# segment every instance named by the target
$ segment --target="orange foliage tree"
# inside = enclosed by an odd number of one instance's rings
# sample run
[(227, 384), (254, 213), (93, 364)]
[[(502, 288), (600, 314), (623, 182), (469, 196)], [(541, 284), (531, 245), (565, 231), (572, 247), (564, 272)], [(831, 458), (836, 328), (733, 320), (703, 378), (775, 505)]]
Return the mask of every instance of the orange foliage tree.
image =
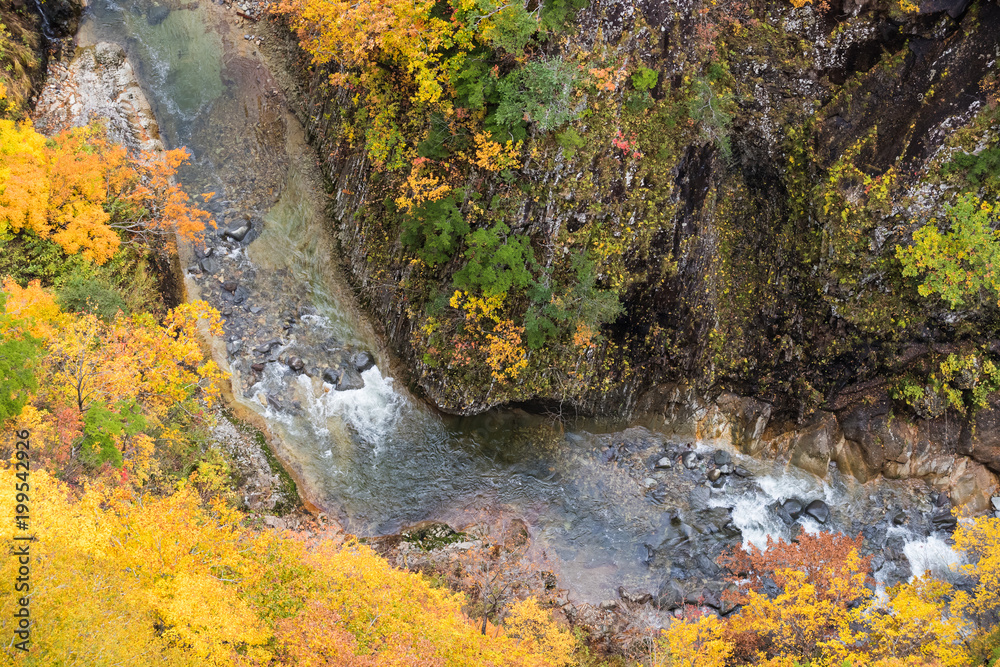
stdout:
[[(798, 664), (894, 667), (900, 664), (949, 667), (970, 664), (965, 640), (969, 633), (962, 606), (971, 604), (964, 593), (956, 593), (948, 583), (924, 578), (893, 587), (882, 596), (876, 596), (870, 570), (870, 559), (860, 556), (861, 540), (833, 534), (801, 535), (797, 542), (769, 541), (767, 549), (730, 550), (720, 560), (730, 568), (742, 609), (728, 618), (709, 621), (695, 616), (674, 622), (664, 633), (653, 662), (657, 665), (694, 665), (704, 667), (752, 664), (782, 667)], [(957, 535), (978, 546), (990, 543), (981, 530)], [(777, 588), (766, 594), (765, 583), (773, 583)]]
[(68, 254), (80, 253), (90, 261), (103, 265), (116, 251), (123, 240), (151, 244), (153, 240), (176, 233), (185, 238), (192, 238), (210, 222), (209, 214), (192, 206), (187, 196), (172, 179), (177, 169), (188, 157), (183, 148), (163, 153), (142, 152), (132, 157), (122, 146), (110, 142), (104, 129), (99, 124), (65, 131), (50, 140), (42, 136), (29, 124), (0, 119), (0, 238), (24, 230), (55, 242)]

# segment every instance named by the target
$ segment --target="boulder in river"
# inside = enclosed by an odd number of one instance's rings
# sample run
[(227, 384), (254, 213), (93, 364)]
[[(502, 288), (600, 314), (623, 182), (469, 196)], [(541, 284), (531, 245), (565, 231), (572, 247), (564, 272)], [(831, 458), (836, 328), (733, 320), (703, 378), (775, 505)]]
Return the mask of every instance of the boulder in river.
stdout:
[(821, 500), (814, 500), (807, 505), (804, 513), (820, 523), (825, 523), (829, 520), (830, 514), (829, 508), (825, 502)]
[(322, 377), (323, 381), (335, 386), (339, 384), (342, 373), (342, 369), (338, 368), (327, 368), (322, 373)]
[(203, 272), (207, 274), (213, 274), (217, 272), (221, 269), (221, 263), (213, 256), (200, 260), (199, 264)]
[(364, 380), (354, 367), (349, 366), (343, 369), (338, 382), (336, 386), (336, 390), (341, 391), (349, 391), (361, 389), (365, 386)]
[(726, 450), (719, 449), (714, 452), (713, 457), (716, 466), (721, 466), (731, 464), (732, 460), (731, 455)]
[(249, 232), (251, 228), (251, 224), (249, 221), (237, 226), (223, 230), (220, 235), (224, 238), (229, 238), (237, 242), (242, 242)]
[(803, 504), (798, 500), (793, 498), (785, 501), (782, 505), (783, 508), (793, 520), (799, 518), (803, 511)]
[(931, 523), (936, 530), (950, 532), (954, 531), (957, 526), (957, 519), (947, 508), (943, 508), (931, 516)]
[(718, 468), (714, 468), (708, 471), (707, 476), (708, 480), (712, 482), (718, 481), (722, 476), (722, 472)]
[(159, 3), (155, 3), (147, 9), (146, 15), (147, 23), (151, 26), (156, 26), (163, 22), (169, 15), (171, 11), (170, 7)]
[(688, 451), (683, 454), (681, 458), (684, 466), (688, 469), (692, 469), (696, 467), (698, 462), (696, 453), (692, 451)]
[(651, 601), (653, 597), (648, 591), (644, 591), (630, 590), (623, 586), (618, 589), (619, 596), (623, 600), (630, 603), (639, 605), (647, 603)]
[(360, 351), (354, 355), (352, 360), (355, 367), (359, 373), (363, 373), (371, 368), (375, 365), (375, 361), (372, 355), (365, 351)]

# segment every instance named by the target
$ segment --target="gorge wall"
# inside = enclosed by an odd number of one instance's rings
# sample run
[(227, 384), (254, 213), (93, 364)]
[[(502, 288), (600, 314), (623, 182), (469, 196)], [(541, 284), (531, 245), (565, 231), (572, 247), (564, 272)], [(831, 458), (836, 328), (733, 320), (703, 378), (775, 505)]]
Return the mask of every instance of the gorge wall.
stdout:
[[(546, 410), (620, 415), (673, 410), (664, 397), (679, 386), (700, 405), (715, 405), (740, 432), (747, 402), (766, 415), (757, 430), (819, 432), (824, 436), (785, 444), (785, 453), (811, 469), (835, 460), (863, 481), (874, 475), (977, 478), (979, 507), (1000, 468), (1000, 448), (993, 433), (996, 412), (997, 294), (976, 284), (962, 300), (920, 284), (921, 272), (904, 276), (903, 254), (922, 225), (956, 228), (956, 194), (969, 193), (978, 204), (996, 199), (997, 56), (1000, 51), (1000, 7), (992, 1), (848, 2), (806, 4), (781, 2), (592, 2), (562, 29), (539, 34), (517, 62), (497, 50), (493, 77), (528, 60), (572, 62), (578, 71), (557, 123), (545, 123), (527, 106), (520, 131), (509, 124), (509, 139), (524, 140), (515, 164), (487, 164), (481, 152), (460, 166), (474, 139), (455, 127), (469, 103), (456, 88), (454, 110), (439, 114), (399, 97), (392, 120), (400, 128), (397, 164), (373, 151), (373, 91), (330, 83), (334, 65), (314, 65), (302, 83), (298, 107), (331, 182), (337, 235), (354, 284), (426, 396), (445, 411), (469, 414), (512, 402)], [(525, 283), (504, 283), (500, 321), (521, 324), (522, 343), (542, 321), (541, 345), (523, 344), (524, 364), (511, 374), (485, 356), (502, 336), (477, 330), (469, 299), (481, 283), (467, 280), (467, 268), (487, 242), (442, 240), (412, 222), (446, 225), (451, 210), (409, 209), (399, 202), (429, 165), (461, 196), (437, 200), (459, 212), (471, 229), (498, 229), (501, 249), (525, 238), (532, 252), (517, 255), (532, 273)], [(497, 275), (512, 267), (493, 257)], [(487, 126), (495, 112), (487, 92)], [(445, 251), (435, 257), (431, 240)]]

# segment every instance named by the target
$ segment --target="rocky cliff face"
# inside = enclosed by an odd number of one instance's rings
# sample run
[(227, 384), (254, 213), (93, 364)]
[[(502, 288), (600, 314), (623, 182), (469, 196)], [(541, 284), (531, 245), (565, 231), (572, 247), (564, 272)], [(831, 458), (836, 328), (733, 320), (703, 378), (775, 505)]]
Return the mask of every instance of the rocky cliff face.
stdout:
[[(591, 88), (584, 97), (588, 113), (572, 124), (580, 144), (567, 134), (531, 132), (529, 156), (516, 174), (521, 193), (502, 215), (511, 229), (529, 236), (539, 264), (556, 262), (583, 235), (612, 249), (599, 256), (597, 285), (615, 292), (623, 308), (602, 330), (604, 340), (579, 355), (571, 371), (541, 350), (527, 356), (544, 360), (506, 387), (457, 364), (435, 361), (425, 305), (448, 291), (458, 260), (430, 271), (415, 269), (390, 204), (403, 176), (377, 172), (360, 144), (343, 131), (356, 109), (352, 92), (328, 87), (325, 72), (314, 73), (301, 112), (333, 185), (333, 210), (350, 276), (399, 353), (416, 368), (415, 383), (446, 411), (471, 414), (508, 401), (613, 414), (671, 409), (663, 401), (665, 383), (685, 381), (701, 406), (723, 389), (759, 405), (749, 421), (719, 402), (716, 407), (744, 448), (768, 447), (819, 473), (832, 460), (864, 481), (874, 475), (928, 477), (944, 487), (971, 478), (976, 491), (960, 492), (981, 506), (1000, 466), (992, 425), (997, 408), (982, 397), (992, 392), (992, 359), (998, 349), (995, 297), (957, 306), (919, 291), (913, 278), (903, 276), (896, 249), (911, 244), (913, 231), (944, 214), (956, 191), (993, 199), (998, 192), (979, 164), (996, 143), (997, 55), (1000, 51), (1000, 8), (994, 1), (857, 2), (663, 2), (652, 0), (631, 4), (597, 0), (581, 11), (568, 35), (541, 47), (549, 54), (595, 54), (629, 72), (640, 65), (658, 74), (647, 99), (625, 82), (610, 94)], [(467, 180), (488, 201), (506, 193), (498, 174), (473, 172)], [(777, 423), (796, 434), (781, 439)]]

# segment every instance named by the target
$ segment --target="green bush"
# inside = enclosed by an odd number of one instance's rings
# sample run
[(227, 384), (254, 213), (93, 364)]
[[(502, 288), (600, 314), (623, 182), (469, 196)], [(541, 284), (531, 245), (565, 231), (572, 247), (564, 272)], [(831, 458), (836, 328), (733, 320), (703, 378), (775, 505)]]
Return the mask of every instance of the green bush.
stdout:
[(73, 312), (94, 314), (106, 321), (112, 320), (119, 311), (128, 313), (128, 308), (121, 294), (106, 280), (96, 276), (88, 276), (77, 274), (70, 277), (59, 289), (57, 293), (57, 302), (63, 310)]
[(490, 41), (493, 46), (514, 55), (521, 55), (538, 28), (538, 23), (533, 14), (529, 13), (521, 3), (515, 3), (503, 8), (496, 16), (493, 21), (493, 30), (490, 36)]
[(528, 267), (535, 262), (529, 238), (524, 234), (510, 235), (510, 229), (501, 221), (489, 228), (477, 230), (466, 236), (465, 240), (468, 247), (464, 254), (467, 261), (466, 265), (454, 275), (453, 281), (456, 288), (468, 290), (478, 287), (487, 296), (510, 292), (513, 289), (523, 289), (532, 283), (532, 275)]
[(571, 158), (575, 155), (576, 151), (586, 145), (585, 141), (573, 127), (569, 127), (562, 132), (556, 134), (556, 142), (564, 149), (564, 153), (567, 158)]
[[(585, 253), (572, 255), (568, 279), (563, 283), (557, 280), (540, 280), (529, 292), (533, 303), (525, 317), (526, 342), (531, 349), (539, 349), (548, 341), (558, 337), (561, 332), (582, 324), (596, 331), (604, 324), (613, 321), (623, 310), (615, 292), (597, 289), (595, 265)], [(546, 288), (546, 283), (553, 284)]]
[(134, 436), (147, 427), (147, 422), (141, 413), (141, 409), (133, 402), (123, 402), (116, 405), (114, 411), (102, 402), (95, 402), (88, 407), (84, 415), (83, 439), (80, 450), (80, 460), (94, 469), (106, 463), (116, 467), (121, 467), (123, 460), (122, 453), (114, 444), (114, 436)]
[(402, 224), (402, 242), (417, 254), (428, 266), (432, 267), (450, 260), (460, 240), (470, 229), (460, 210), (458, 198), (463, 196), (462, 190), (456, 190), (440, 200), (423, 202), (405, 217)]
[(560, 32), (568, 28), (577, 11), (588, 5), (588, 0), (544, 0), (541, 14), (542, 26), (547, 30), (555, 32)]
[(732, 121), (734, 102), (731, 91), (722, 84), (718, 72), (713, 67), (709, 67), (709, 75), (692, 80), (688, 102), (688, 114), (691, 119), (699, 123), (703, 138), (716, 144), (722, 154), (727, 157), (730, 153), (728, 131)]
[(658, 73), (654, 70), (641, 66), (632, 74), (631, 79), (633, 86), (637, 92), (648, 91), (655, 87), (658, 80)]
[(486, 122), (505, 140), (510, 137), (516, 140), (525, 136), (525, 120), (533, 122), (539, 130), (546, 132), (576, 118), (579, 114), (572, 109), (572, 93), (576, 82), (575, 69), (560, 58), (546, 58), (534, 61), (504, 77), (497, 86), (499, 101), (497, 108)]
[(985, 187), (991, 192), (996, 193), (1000, 190), (1000, 146), (982, 150), (979, 154), (960, 153), (942, 167), (942, 174), (949, 175), (964, 172), (965, 178), (971, 186), (977, 189)]
[(958, 197), (954, 205), (945, 208), (949, 230), (943, 234), (938, 227), (937, 220), (931, 220), (913, 234), (913, 244), (905, 248), (896, 246), (896, 255), (902, 266), (902, 276), (923, 278), (918, 288), (919, 295), (926, 297), (936, 294), (954, 309), (972, 302), (979, 302), (981, 293), (985, 290), (993, 300), (1000, 297), (1000, 232), (994, 231), (991, 225), (996, 216), (992, 208), (973, 195), (966, 194)]

